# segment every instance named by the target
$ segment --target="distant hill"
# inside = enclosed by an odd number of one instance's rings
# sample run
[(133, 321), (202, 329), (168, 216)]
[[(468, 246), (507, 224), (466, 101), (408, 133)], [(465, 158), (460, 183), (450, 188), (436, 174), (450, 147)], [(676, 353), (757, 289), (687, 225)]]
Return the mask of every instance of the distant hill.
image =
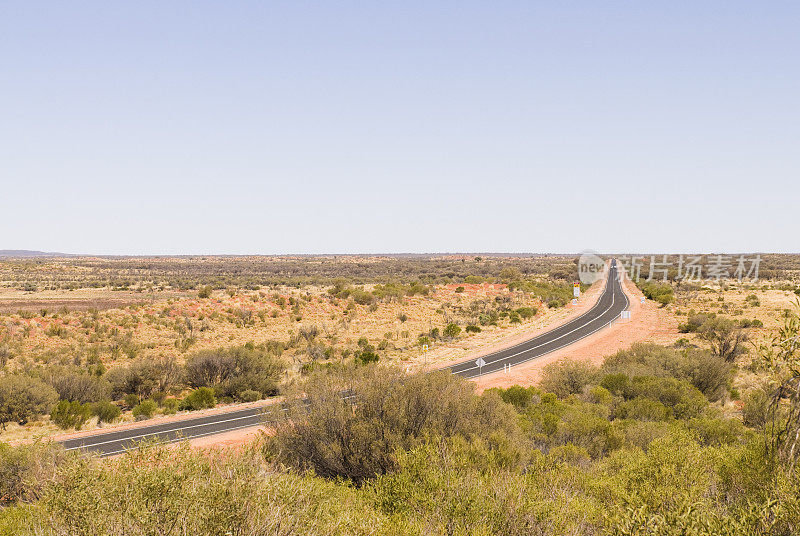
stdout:
[(58, 257), (71, 256), (68, 254), (61, 253), (55, 252), (47, 252), (28, 250), (0, 250), (0, 257), (12, 257), (16, 258), (25, 257), (29, 258), (42, 257)]

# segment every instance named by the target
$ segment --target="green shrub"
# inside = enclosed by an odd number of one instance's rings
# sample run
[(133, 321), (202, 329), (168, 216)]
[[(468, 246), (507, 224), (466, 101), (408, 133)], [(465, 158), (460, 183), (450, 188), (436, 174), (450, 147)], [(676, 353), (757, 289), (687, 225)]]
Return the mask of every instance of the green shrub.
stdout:
[(170, 415), (174, 414), (178, 411), (179, 405), (179, 400), (172, 398), (168, 398), (164, 400), (162, 410), (165, 415)]
[(132, 393), (125, 395), (123, 401), (126, 407), (131, 408), (131, 409), (136, 406), (140, 403), (140, 399), (138, 395)]
[(602, 368), (605, 373), (622, 373), (631, 377), (640, 376), (672, 377), (688, 381), (703, 392), (710, 401), (721, 400), (727, 392), (735, 367), (705, 350), (689, 349), (678, 350), (652, 344), (635, 343), (630, 349), (620, 351), (606, 358)]
[(71, 402), (63, 400), (56, 405), (51, 414), (51, 421), (61, 428), (66, 429), (73, 428), (79, 431), (92, 414), (91, 404), (82, 404), (76, 401)]
[(236, 399), (241, 398), (241, 393), (248, 390), (258, 391), (263, 397), (278, 394), (280, 381), (285, 369), (285, 363), (276, 356), (282, 353), (284, 349), (283, 345), (272, 345), (274, 346), (259, 348), (246, 346), (202, 351), (194, 354), (188, 358), (185, 367), (185, 377), (188, 384), (193, 388), (212, 387), (219, 396), (226, 396)]
[(26, 526), (17, 527), (18, 533), (54, 536), (71, 534), (112, 535), (209, 536), (230, 534), (259, 536), (308, 534), (337, 536), (374, 534), (410, 536), (410, 529), (393, 530), (394, 525), (388, 517), (380, 514), (356, 490), (311, 477), (262, 471), (262, 463), (255, 452), (244, 450), (233, 456), (215, 456), (188, 448), (141, 448), (110, 463), (114, 466), (93, 460), (77, 460), (66, 463), (58, 470), (58, 476), (45, 486), (40, 502), (32, 510)]
[(133, 408), (132, 412), (135, 419), (138, 420), (143, 420), (151, 418), (156, 412), (158, 408), (157, 403), (152, 400), (147, 399), (143, 401), (139, 404)]
[(470, 324), (466, 326), (465, 331), (469, 333), (479, 333), (481, 332), (481, 328), (475, 325)]
[(638, 397), (643, 397), (659, 401), (671, 410), (672, 414), (679, 419), (687, 419), (698, 416), (706, 405), (707, 401), (700, 391), (688, 382), (672, 378), (659, 378), (647, 377), (636, 377), (632, 379), (628, 392), (624, 394), (626, 399), (632, 399)]
[(710, 344), (712, 353), (713, 353), (728, 362), (734, 362), (738, 356), (746, 353), (747, 349), (744, 344), (748, 341), (748, 337), (746, 333), (737, 323), (732, 320), (719, 317), (715, 317), (705, 321), (698, 331), (699, 336)]
[(606, 417), (596, 408), (589, 405), (577, 405), (562, 413), (560, 421), (551, 439), (552, 443), (559, 446), (574, 445), (583, 448), (594, 459), (604, 456), (621, 447), (624, 439), (621, 433), (615, 429)]
[(443, 333), (444, 337), (451, 339), (455, 338), (461, 333), (461, 329), (456, 323), (450, 323), (444, 328)]
[(155, 392), (167, 392), (178, 383), (181, 377), (181, 370), (174, 358), (170, 357), (147, 358), (136, 359), (126, 366), (113, 368), (106, 375), (111, 385), (111, 399), (121, 398), (128, 394), (135, 394), (142, 398), (147, 398)]
[(41, 415), (49, 413), (58, 399), (58, 395), (52, 387), (39, 380), (21, 375), (0, 376), (0, 429), (5, 429), (7, 422), (16, 422), (20, 424), (24, 424), (37, 418)]
[(374, 295), (369, 292), (362, 290), (356, 289), (351, 292), (351, 296), (356, 303), (360, 305), (368, 305), (372, 304), (375, 298)]
[(537, 311), (536, 307), (522, 307), (515, 310), (523, 319), (528, 319), (536, 315)]
[(181, 401), (179, 405), (179, 409), (184, 410), (189, 410), (191, 411), (212, 408), (216, 406), (216, 398), (212, 389), (207, 387), (201, 387), (194, 390)]
[(744, 437), (746, 429), (739, 420), (722, 418), (710, 411), (709, 414), (696, 418), (690, 419), (687, 423), (687, 428), (694, 433), (695, 439), (702, 445), (714, 446), (731, 445), (740, 443)]
[(98, 422), (103, 423), (111, 423), (120, 417), (121, 413), (119, 406), (107, 400), (98, 402), (91, 405), (91, 412), (98, 418)]
[(518, 385), (514, 385), (506, 389), (497, 389), (497, 391), (503, 401), (513, 405), (518, 410), (522, 410), (530, 404), (534, 396), (538, 394), (538, 390), (534, 387), (526, 388)]
[(38, 442), (13, 446), (0, 442), (0, 515), (5, 508), (1, 507), (5, 503), (12, 503), (18, 501), (32, 501), (38, 498), (43, 488), (53, 481), (60, 464), (64, 463), (66, 456), (63, 450), (55, 444)]
[[(421, 444), (426, 436), (460, 437), (484, 437), (496, 433), (511, 433), (515, 425), (513, 410), (492, 392), (481, 398), (475, 395), (471, 384), (446, 372), (422, 373), (407, 375), (399, 370), (371, 366), (311, 375), (302, 392), (295, 395), (304, 402), (292, 405), (284, 420), (278, 423), (275, 434), (269, 441), (267, 450), (271, 457), (300, 470), (313, 469), (320, 476), (349, 478), (358, 483), (396, 469), (398, 449), (407, 449)], [(344, 400), (340, 394), (346, 390), (354, 399)]]
[(637, 397), (620, 404), (617, 408), (617, 417), (625, 419), (631, 419), (643, 421), (661, 421), (668, 420), (671, 416), (671, 411), (663, 404), (659, 401), (643, 397)]
[(357, 364), (361, 365), (365, 365), (378, 362), (380, 358), (378, 354), (373, 351), (367, 350), (363, 350), (356, 353), (354, 357)]
[(745, 298), (745, 302), (749, 305), (753, 307), (758, 307), (760, 306), (760, 302), (758, 298), (755, 294), (750, 294)]
[(712, 318), (716, 315), (698, 314), (690, 314), (688, 318), (686, 323), (679, 325), (679, 331), (683, 333), (693, 333), (699, 331), (700, 327), (710, 318)]
[(585, 361), (579, 361), (566, 359), (555, 363), (551, 363), (544, 368), (540, 384), (541, 388), (549, 392), (556, 394), (559, 398), (563, 398), (571, 394), (576, 394), (581, 393), (586, 386), (596, 382), (599, 376), (599, 369)]
[(672, 287), (669, 283), (660, 283), (653, 281), (646, 281), (638, 284), (641, 291), (642, 291), (646, 298), (653, 300), (664, 306), (674, 301), (674, 291)]
[(769, 417), (769, 407), (771, 398), (765, 389), (760, 388), (754, 390), (746, 395), (742, 409), (743, 422), (747, 426), (758, 429), (762, 429), (767, 424)]
[(245, 390), (240, 394), (240, 398), (242, 402), (254, 402), (262, 399), (262, 395), (260, 392), (253, 390)]
[(622, 396), (630, 390), (630, 378), (627, 374), (621, 373), (617, 373), (615, 374), (608, 374), (603, 377), (600, 383), (601, 386), (613, 394)]
[(84, 373), (78, 373), (58, 368), (52, 368), (48, 374), (47, 381), (57, 392), (61, 400), (76, 401), (83, 403), (97, 402), (109, 399), (111, 388), (108, 382), (95, 376)]
[(499, 314), (493, 310), (492, 311), (481, 313), (478, 318), (480, 324), (484, 326), (489, 325), (496, 325), (499, 318)]

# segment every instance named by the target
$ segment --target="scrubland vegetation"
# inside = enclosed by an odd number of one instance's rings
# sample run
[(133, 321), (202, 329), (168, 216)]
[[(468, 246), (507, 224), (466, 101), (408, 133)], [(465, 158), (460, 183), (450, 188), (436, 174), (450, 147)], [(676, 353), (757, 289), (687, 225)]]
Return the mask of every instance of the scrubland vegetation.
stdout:
[[(156, 415), (212, 407), (218, 403), (253, 402), (273, 395), (317, 368), (347, 363), (412, 362), (420, 359), (423, 347), (432, 350), (475, 336), (490, 338), (510, 327), (547, 318), (570, 300), (574, 258), (529, 257), (379, 257), (103, 259), (35, 259), (0, 261), (0, 272), (7, 278), (0, 289), (0, 360), (0, 438), (49, 434), (58, 429), (83, 429), (121, 420), (146, 419)], [(139, 297), (121, 307), (113, 296)], [(109, 307), (81, 307), (81, 301)]]
[[(770, 396), (749, 400), (745, 421), (726, 413), (736, 366), (709, 351), (640, 344), (609, 357), (601, 367), (570, 361), (549, 365), (540, 386), (493, 389), (476, 396), (470, 383), (444, 373), (409, 374), (378, 364), (359, 367), (347, 364), (311, 374), (302, 387), (286, 394), (288, 411), (259, 442), (235, 451), (204, 451), (148, 446), (114, 461), (97, 461), (37, 444), (0, 450), (1, 496), (11, 505), (0, 511), (0, 526), (15, 534), (573, 534), (653, 535), (670, 534), (792, 535), (800, 528), (800, 476), (795, 465), (798, 398), (793, 392), (764, 391)], [(786, 344), (799, 333), (795, 316), (760, 359), (774, 386), (794, 385), (800, 375), (798, 348)], [(213, 374), (202, 376), (204, 384), (222, 380)]]
[(680, 337), (673, 346), (640, 344), (607, 357), (602, 367), (574, 360), (549, 365), (538, 386), (517, 386), (475, 394), (473, 384), (442, 373), (406, 373), (403, 366), (426, 345), (443, 346), (546, 317), (570, 299), (572, 259), (488, 258), (322, 258), (237, 260), (215, 275), (222, 261), (189, 259), (103, 259), (30, 262), (47, 277), (34, 278), (30, 267), (4, 266), (8, 273), (28, 275), (16, 282), (61, 290), (29, 292), (79, 292), (95, 278), (103, 293), (140, 293), (144, 303), (104, 309), (25, 309), (3, 313), (0, 352), (0, 425), (16, 432), (54, 425), (66, 429), (212, 407), (221, 402), (246, 402), (281, 394), (286, 409), (259, 441), (241, 448), (208, 451), (151, 446), (112, 460), (92, 459), (36, 441), (0, 447), (0, 533), (48, 535), (85, 534), (382, 534), (791, 535), (800, 532), (800, 478), (796, 464), (800, 451), (800, 358), (796, 266), (775, 255), (771, 278), (755, 284), (642, 284), (644, 294), (680, 320)]

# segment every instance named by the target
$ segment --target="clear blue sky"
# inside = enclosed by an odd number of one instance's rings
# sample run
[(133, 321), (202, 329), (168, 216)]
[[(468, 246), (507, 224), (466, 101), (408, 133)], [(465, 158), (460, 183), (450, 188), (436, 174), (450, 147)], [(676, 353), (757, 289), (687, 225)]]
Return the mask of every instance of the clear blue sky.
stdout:
[(626, 251), (707, 252), (800, 251), (800, 2), (295, 2), (53, 2), (7, 1), (0, 4), (0, 168), (2, 191), (1, 247), (102, 254), (132, 254), (501, 251)]

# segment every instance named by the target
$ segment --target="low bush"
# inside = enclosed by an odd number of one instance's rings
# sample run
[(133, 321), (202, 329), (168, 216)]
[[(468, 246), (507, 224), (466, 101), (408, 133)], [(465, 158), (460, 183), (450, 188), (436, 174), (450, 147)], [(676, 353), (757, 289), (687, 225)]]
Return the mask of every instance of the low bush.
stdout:
[(66, 461), (66, 455), (62, 449), (53, 443), (35, 443), (13, 446), (0, 442), (0, 513), (3, 509), (2, 505), (19, 501), (32, 501), (38, 498), (42, 489), (52, 481), (58, 470), (58, 466)]
[(553, 393), (561, 399), (571, 394), (577, 394), (582, 392), (585, 386), (596, 382), (599, 376), (599, 369), (585, 361), (570, 360), (566, 359), (558, 362), (549, 364), (544, 368), (540, 385), (543, 390)]
[(119, 367), (109, 370), (106, 376), (111, 385), (111, 399), (119, 399), (128, 394), (135, 394), (143, 399), (149, 397), (155, 392), (166, 392), (177, 385), (181, 377), (181, 370), (174, 358), (168, 357), (141, 359), (133, 360), (128, 366)]
[(168, 398), (164, 400), (162, 406), (162, 410), (165, 415), (171, 415), (177, 413), (180, 403), (178, 399), (172, 398)]
[(85, 423), (92, 415), (92, 409), (91, 404), (82, 404), (76, 401), (71, 402), (63, 400), (56, 405), (51, 414), (51, 421), (61, 428), (66, 429), (73, 428), (79, 431)]
[(528, 319), (536, 315), (537, 311), (536, 307), (523, 307), (516, 309), (516, 311), (522, 319)]
[(503, 401), (513, 405), (516, 409), (521, 411), (527, 407), (539, 393), (538, 389), (534, 387), (527, 388), (517, 385), (504, 389), (495, 389)]
[(199, 352), (189, 357), (185, 367), (185, 377), (188, 384), (194, 388), (212, 387), (219, 396), (241, 400), (242, 393), (246, 391), (258, 391), (262, 397), (273, 396), (278, 393), (280, 380), (285, 369), (285, 363), (275, 356), (283, 351), (283, 347), (267, 347), (261, 348), (244, 346), (232, 348), (224, 348)]
[(125, 396), (123, 400), (125, 406), (131, 409), (136, 406), (140, 403), (140, 397), (137, 395), (132, 393)]
[(444, 337), (451, 339), (456, 338), (461, 332), (461, 328), (457, 324), (453, 323), (449, 323), (444, 329), (442, 333)]
[(246, 390), (240, 393), (240, 398), (242, 402), (254, 402), (259, 400), (262, 398), (262, 394), (260, 392), (253, 390)]
[(111, 423), (120, 417), (121, 413), (119, 406), (109, 401), (100, 401), (91, 405), (91, 413), (98, 418), (98, 422), (103, 423)]
[(158, 410), (158, 406), (156, 402), (152, 400), (148, 399), (143, 401), (139, 404), (133, 408), (132, 413), (136, 420), (145, 420), (153, 417)]
[(51, 412), (54, 405), (58, 400), (58, 394), (52, 387), (41, 381), (24, 375), (8, 375), (0, 377), (0, 429), (5, 429), (7, 423), (12, 422), (23, 424), (40, 416)]
[(744, 424), (753, 428), (760, 429), (765, 427), (769, 418), (769, 406), (772, 398), (765, 388), (760, 388), (752, 391), (745, 397), (742, 409), (743, 420)]
[(182, 400), (179, 405), (179, 409), (192, 411), (195, 410), (206, 409), (215, 407), (217, 402), (213, 389), (206, 387), (201, 387), (194, 390)]
[[(303, 403), (292, 406), (285, 419), (277, 424), (275, 435), (268, 442), (266, 452), (277, 460), (301, 470), (313, 469), (316, 474), (327, 477), (340, 477), (359, 482), (397, 469), (397, 449), (407, 449), (422, 443), (427, 436), (434, 435), (445, 437), (485, 437), (489, 434), (501, 432), (512, 433), (514, 426), (513, 414), (497, 395), (476, 396), (470, 383), (444, 372), (420, 373), (408, 376), (398, 370), (368, 366), (324, 374), (316, 373), (311, 375), (302, 393)], [(350, 393), (350, 399), (343, 399), (342, 392)]]
[(85, 373), (78, 373), (64, 370), (54, 367), (48, 371), (47, 381), (57, 392), (61, 400), (76, 401), (83, 403), (97, 402), (108, 399), (110, 395), (111, 387), (108, 381)]
[(602, 368), (603, 373), (608, 374), (622, 373), (631, 377), (640, 376), (671, 377), (688, 381), (702, 392), (711, 401), (721, 400), (727, 393), (735, 368), (723, 359), (706, 351), (691, 348), (675, 349), (652, 344), (636, 343), (629, 349), (620, 351), (606, 358)]
[(653, 300), (664, 306), (674, 301), (674, 291), (672, 287), (669, 283), (659, 283), (655, 281), (645, 281), (638, 283), (638, 286), (646, 298)]

